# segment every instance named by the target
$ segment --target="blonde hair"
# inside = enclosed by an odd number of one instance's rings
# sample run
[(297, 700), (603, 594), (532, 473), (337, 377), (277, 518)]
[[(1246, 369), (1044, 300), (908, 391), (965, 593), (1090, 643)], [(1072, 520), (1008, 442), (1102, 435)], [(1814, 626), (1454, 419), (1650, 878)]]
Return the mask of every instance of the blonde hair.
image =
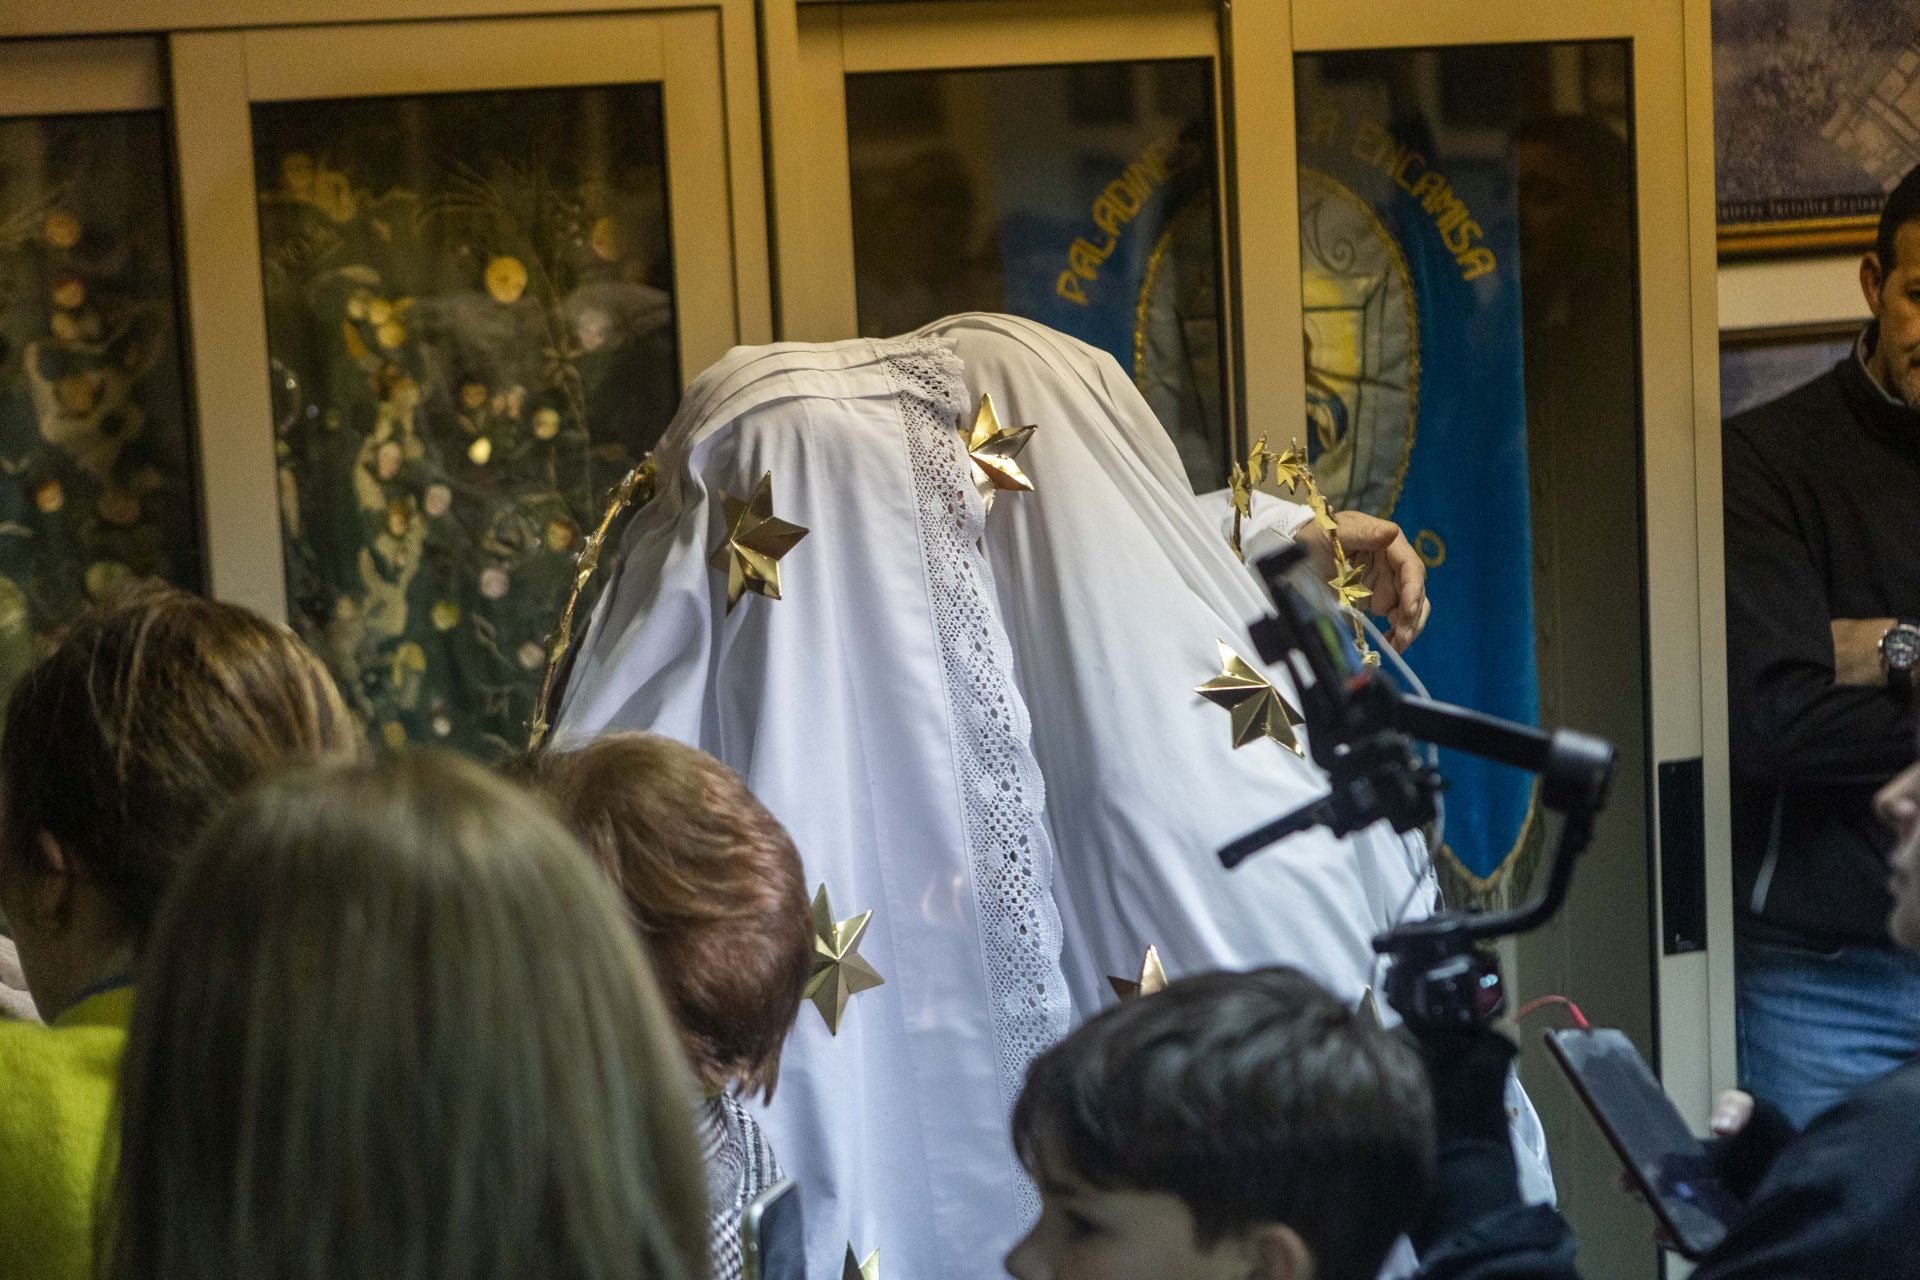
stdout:
[(706, 1187), (692, 1131), (693, 1099), (669, 1019), (617, 899), (562, 827), (533, 799), (469, 761), (423, 754), (292, 775), (260, 786), (209, 827), (159, 914), (143, 962), (121, 1086), (121, 1149), (100, 1250), (115, 1280), (696, 1280), (706, 1274)]
[(320, 660), (289, 631), (241, 607), (168, 588), (135, 588), (81, 616), (53, 650), (19, 679), (8, 700), (0, 760), (0, 872), (32, 868), (40, 857), (36, 834), (47, 831), (88, 873), (134, 940), (144, 935), (180, 855), (215, 809), (258, 779), (287, 764), (356, 757), (363, 747), (360, 733)]

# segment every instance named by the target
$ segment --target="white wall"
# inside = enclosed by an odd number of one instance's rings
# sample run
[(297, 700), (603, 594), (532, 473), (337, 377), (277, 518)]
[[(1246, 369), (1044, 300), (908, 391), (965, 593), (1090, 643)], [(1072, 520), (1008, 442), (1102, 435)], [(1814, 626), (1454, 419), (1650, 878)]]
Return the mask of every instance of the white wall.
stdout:
[(1790, 259), (1764, 259), (1723, 263), (1718, 270), (1719, 328), (1723, 331), (1866, 319), (1868, 313), (1858, 284), (1859, 253)]

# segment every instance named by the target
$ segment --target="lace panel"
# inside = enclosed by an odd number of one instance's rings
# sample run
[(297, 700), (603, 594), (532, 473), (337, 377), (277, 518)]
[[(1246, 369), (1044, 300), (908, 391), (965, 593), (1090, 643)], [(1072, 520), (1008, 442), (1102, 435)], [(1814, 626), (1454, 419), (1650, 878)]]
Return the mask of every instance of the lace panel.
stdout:
[[(963, 792), (964, 820), (1006, 1106), (1010, 1112), (1031, 1059), (1066, 1033), (1070, 1006), (1061, 964), (1062, 929), (1052, 893), (1052, 865), (1043, 833), (1044, 781), (1031, 747), (1030, 716), (1014, 685), (1011, 643), (997, 622), (987, 563), (980, 545), (986, 516), (955, 433), (958, 420), (970, 410), (959, 359), (943, 342), (925, 340), (877, 343), (896, 391), (913, 473), (925, 572), (944, 671), (953, 748)], [(1017, 1179), (1023, 1213), (1037, 1216), (1038, 1199), (1024, 1174)]]

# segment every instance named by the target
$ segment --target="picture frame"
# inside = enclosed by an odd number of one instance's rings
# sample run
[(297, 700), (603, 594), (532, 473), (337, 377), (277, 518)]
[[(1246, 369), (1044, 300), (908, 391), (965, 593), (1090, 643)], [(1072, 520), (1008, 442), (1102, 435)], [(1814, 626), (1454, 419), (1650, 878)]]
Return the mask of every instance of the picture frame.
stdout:
[(1728, 258), (1870, 248), (1884, 195), (1920, 158), (1920, 121), (1911, 100), (1920, 88), (1920, 37), (1899, 8), (1870, 0), (1807, 0), (1785, 7), (1762, 0), (1713, 0), (1716, 178), (1719, 254)]
[(1720, 346), (1721, 415), (1724, 420), (1778, 398), (1820, 374), (1849, 352), (1863, 326), (1863, 321), (1849, 320), (1722, 331)]

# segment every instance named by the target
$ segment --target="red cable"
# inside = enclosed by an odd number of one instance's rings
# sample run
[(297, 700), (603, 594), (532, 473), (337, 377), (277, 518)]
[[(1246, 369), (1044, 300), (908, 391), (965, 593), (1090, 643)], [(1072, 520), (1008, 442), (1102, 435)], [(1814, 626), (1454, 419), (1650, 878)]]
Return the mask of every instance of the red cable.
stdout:
[(1564, 1007), (1576, 1028), (1582, 1031), (1592, 1030), (1590, 1024), (1573, 1000), (1561, 995), (1544, 995), (1526, 1003), (1516, 1013), (1514, 1019), (1516, 1024), (1543, 1008), (1556, 1005)]

